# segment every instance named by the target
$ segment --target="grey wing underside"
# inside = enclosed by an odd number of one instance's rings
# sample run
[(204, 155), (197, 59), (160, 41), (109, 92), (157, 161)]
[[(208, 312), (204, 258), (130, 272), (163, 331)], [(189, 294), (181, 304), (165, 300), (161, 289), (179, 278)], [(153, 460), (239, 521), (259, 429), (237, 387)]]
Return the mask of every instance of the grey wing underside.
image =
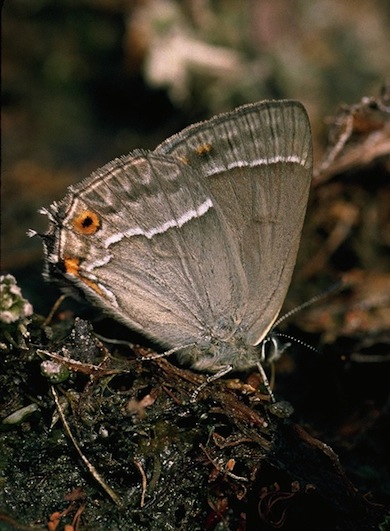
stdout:
[(79, 189), (74, 189), (75, 210), (98, 210), (102, 219), (102, 225), (86, 254), (87, 258), (82, 262), (81, 279), (87, 278), (99, 286), (106, 296), (101, 297), (82, 281), (78, 281), (79, 287), (104, 308), (125, 323), (167, 346), (185, 345), (194, 342), (198, 343), (212, 333), (220, 317), (237, 313), (236, 321), (241, 321), (246, 290), (246, 283), (233, 233), (216, 207), (214, 198), (191, 166), (175, 158), (152, 153), (143, 153), (138, 156), (120, 160), (100, 170), (105, 175), (104, 188), (94, 186), (94, 180), (101, 182), (101, 175), (96, 174)]
[[(277, 317), (289, 286), (296, 259), (306, 208), (312, 174), (312, 150), (310, 124), (305, 110), (300, 103), (292, 101), (276, 101), (243, 106), (231, 120), (231, 114), (219, 116), (200, 127), (195, 125), (170, 138), (158, 147), (155, 152), (190, 158), (196, 156), (198, 165), (204, 163), (205, 167), (199, 174), (206, 175), (207, 185), (214, 197), (218, 198), (218, 209), (234, 235), (233, 241), (239, 250), (240, 264), (244, 271), (245, 298), (245, 314), (240, 325), (246, 332), (248, 344), (257, 344), (263, 339)], [(211, 146), (209, 160), (206, 153), (199, 156), (201, 146)]]
[[(278, 314), (288, 287), (295, 262), (311, 178), (311, 145), (309, 124), (304, 109), (295, 102), (276, 103), (268, 102), (243, 107), (237, 111), (188, 128), (164, 142), (152, 154), (143, 153), (111, 163), (89, 179), (89, 186), (74, 190), (81, 207), (94, 208), (94, 200), (102, 213), (102, 226), (83, 266), (85, 275), (90, 275), (113, 296), (103, 299), (90, 290), (88, 294), (121, 320), (167, 346), (180, 346), (235, 332), (238, 327), (244, 330), (248, 344), (256, 344), (265, 336)], [(104, 172), (105, 188), (93, 187), (94, 180), (99, 183)]]

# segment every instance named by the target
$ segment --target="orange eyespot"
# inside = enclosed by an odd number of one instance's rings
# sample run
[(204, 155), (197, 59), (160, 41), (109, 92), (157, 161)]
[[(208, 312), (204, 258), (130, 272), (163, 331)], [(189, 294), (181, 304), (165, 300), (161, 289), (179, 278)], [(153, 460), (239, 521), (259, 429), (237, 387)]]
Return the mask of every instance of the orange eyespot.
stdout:
[(88, 210), (86, 210), (74, 217), (72, 221), (74, 229), (81, 234), (90, 235), (95, 234), (101, 225), (101, 221), (99, 216), (95, 212)]
[(206, 143), (198, 146), (197, 147), (195, 150), (195, 154), (199, 156), (203, 156), (208, 154), (212, 151), (213, 147), (210, 143)]

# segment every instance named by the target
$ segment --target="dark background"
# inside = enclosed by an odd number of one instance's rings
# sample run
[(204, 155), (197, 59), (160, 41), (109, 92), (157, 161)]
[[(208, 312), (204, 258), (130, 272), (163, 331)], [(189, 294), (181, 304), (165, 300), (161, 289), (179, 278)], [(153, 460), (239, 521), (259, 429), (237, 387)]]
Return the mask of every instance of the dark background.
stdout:
[[(36, 211), (65, 196), (66, 189), (112, 159), (136, 148), (152, 149), (164, 139), (189, 124), (243, 104), (269, 98), (295, 98), (306, 106), (312, 125), (316, 169), (326, 152), (328, 129), (340, 104), (357, 104), (365, 97), (377, 97), (390, 72), (390, 3), (386, 0), (251, 0), (183, 0), (5, 0), (2, 11), (2, 272), (13, 274), (37, 313), (47, 315), (60, 292), (42, 281), (43, 256), (40, 238), (27, 238), (27, 229), (46, 230), (48, 220)], [(374, 503), (390, 503), (389, 462), (388, 458), (390, 326), (390, 168), (388, 147), (387, 157), (370, 156), (345, 172), (333, 172), (322, 182), (314, 180), (295, 274), (284, 310), (288, 310), (329, 288), (333, 282), (345, 277), (350, 287), (290, 318), (284, 331), (319, 350), (301, 347), (286, 351), (276, 368), (276, 396), (290, 401), (295, 409), (294, 421), (334, 449), (356, 489)], [(20, 465), (20, 475), (27, 489), (15, 489), (15, 511), (25, 503), (31, 508), (27, 479)], [(31, 401), (15, 388), (16, 403), (8, 403), (10, 412)], [(389, 112), (376, 132), (389, 144)], [(9, 470), (19, 470), (12, 460), (24, 452), (15, 445)], [(363, 153), (372, 131), (360, 138)], [(29, 524), (36, 517), (19, 513), (22, 521)], [(28, 422), (20, 427), (27, 442)], [(70, 306), (77, 315), (81, 310), (77, 303)], [(47, 510), (38, 504), (36, 513)], [(56, 494), (62, 498), (65, 487)]]

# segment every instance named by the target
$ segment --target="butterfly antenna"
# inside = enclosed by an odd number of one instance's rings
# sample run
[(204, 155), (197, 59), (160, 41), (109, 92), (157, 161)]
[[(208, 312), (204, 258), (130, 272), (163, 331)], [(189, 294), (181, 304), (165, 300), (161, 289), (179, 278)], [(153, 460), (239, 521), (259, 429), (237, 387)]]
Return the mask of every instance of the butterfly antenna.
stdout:
[(342, 289), (346, 285), (345, 281), (342, 279), (333, 284), (325, 291), (313, 297), (307, 301), (289, 311), (278, 319), (273, 325), (273, 329), (279, 325), (279, 324), (295, 314), (309, 306), (318, 302), (326, 298), (330, 295)]
[[(288, 340), (294, 343), (302, 346), (309, 350), (310, 350), (316, 353), (319, 353), (318, 349), (307, 343), (287, 334), (281, 333), (273, 333), (273, 336), (278, 337), (280, 337)], [(291, 346), (291, 343), (287, 343), (286, 346), (287, 347)]]

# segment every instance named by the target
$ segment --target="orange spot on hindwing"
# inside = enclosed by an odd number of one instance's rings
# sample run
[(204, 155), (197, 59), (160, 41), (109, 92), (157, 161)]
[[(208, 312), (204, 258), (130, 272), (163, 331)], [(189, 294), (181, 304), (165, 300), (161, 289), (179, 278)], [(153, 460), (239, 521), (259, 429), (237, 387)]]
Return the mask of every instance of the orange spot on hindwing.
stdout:
[(73, 218), (72, 223), (74, 228), (78, 233), (86, 235), (91, 235), (96, 233), (101, 226), (101, 220), (99, 216), (94, 212), (89, 210), (85, 210), (80, 213)]
[(64, 259), (64, 265), (66, 274), (67, 273), (75, 276), (79, 276), (79, 269), (80, 261), (78, 258), (72, 257), (68, 257)]
[(76, 277), (86, 285), (90, 288), (94, 290), (98, 295), (103, 297), (104, 295), (103, 291), (99, 287), (96, 283), (89, 279), (88, 279), (81, 275), (80, 270), (80, 259), (75, 257), (66, 257), (64, 260), (64, 264), (65, 272)]

